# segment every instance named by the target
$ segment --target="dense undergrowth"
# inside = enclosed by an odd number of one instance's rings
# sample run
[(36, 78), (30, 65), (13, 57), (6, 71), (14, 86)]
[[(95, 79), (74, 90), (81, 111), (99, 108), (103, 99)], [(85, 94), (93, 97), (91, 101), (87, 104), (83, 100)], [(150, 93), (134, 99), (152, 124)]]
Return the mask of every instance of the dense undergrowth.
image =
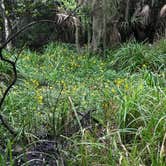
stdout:
[[(94, 55), (84, 52), (79, 55), (71, 45), (58, 44), (56, 43), (47, 45), (42, 53), (34, 52), (27, 50), (21, 52), (17, 63), (18, 77), (17, 82), (4, 102), (2, 112), (8, 119), (10, 123), (18, 132), (18, 136), (13, 139), (11, 135), (0, 125), (0, 165), (6, 165), (6, 163), (14, 166), (16, 161), (21, 163), (34, 165), (34, 162), (42, 162), (50, 164), (49, 160), (53, 160), (60, 165), (82, 165), (122, 165), (126, 166), (131, 165), (164, 165), (166, 154), (166, 41), (163, 40), (151, 46), (134, 43), (125, 44), (118, 49), (113, 51), (107, 51), (106, 56), (98, 55)], [(30, 145), (41, 140), (50, 141), (54, 141), (58, 142), (58, 155), (52, 152), (48, 154), (45, 152), (35, 149), (36, 152), (50, 157), (45, 157), (45, 161), (38, 156), (25, 159)], [(0, 80), (1, 96), (12, 76), (12, 71), (9, 66), (0, 63)], [(13, 51), (13, 54), (3, 52), (7, 57), (13, 58), (17, 55), (17, 51)]]

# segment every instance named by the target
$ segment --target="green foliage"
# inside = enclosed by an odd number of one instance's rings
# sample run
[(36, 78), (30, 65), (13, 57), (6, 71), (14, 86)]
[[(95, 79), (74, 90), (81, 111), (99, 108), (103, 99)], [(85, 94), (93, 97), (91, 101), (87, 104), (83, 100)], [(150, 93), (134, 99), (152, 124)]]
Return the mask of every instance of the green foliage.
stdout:
[(61, 0), (61, 3), (62, 1), (66, 9), (70, 9), (71, 10), (75, 8), (76, 6), (76, 1), (74, 0)]
[(165, 47), (165, 41), (162, 42), (155, 46), (149, 46), (141, 44), (135, 43), (129, 43), (124, 45), (118, 50), (116, 54), (113, 55), (113, 58), (112, 65), (119, 70), (124, 70), (130, 72), (135, 72), (139, 70), (141, 68), (147, 68), (153, 71), (159, 71), (160, 69), (164, 69), (166, 66), (166, 56)]
[[(6, 14), (8, 18), (10, 26), (10, 30), (12, 34), (14, 33), (26, 25), (33, 21), (40, 20), (55, 20), (55, 16), (57, 12), (60, 13), (64, 13), (68, 12), (72, 10), (76, 7), (76, 3), (75, 0), (68, 0), (70, 1), (64, 0), (56, 0), (58, 1), (52, 0), (43, 0), (45, 1), (37, 0), (26, 1), (24, 0), (16, 1), (6, 0), (5, 3), (6, 10)], [(37, 49), (38, 48), (46, 44), (50, 41), (56, 41), (58, 40), (57, 35), (58, 37), (57, 31), (60, 32), (60, 31), (56, 29), (58, 27), (53, 23), (41, 23), (35, 25), (27, 30), (17, 37), (13, 43), (13, 45), (17, 47), (21, 47), (24, 45), (32, 47)], [(3, 19), (0, 19), (0, 32), (4, 32)], [(1, 41), (3, 44), (4, 40), (4, 35), (1, 34)]]
[[(114, 51), (108, 51), (108, 57), (104, 59), (97, 55), (91, 55), (87, 53), (77, 54), (75, 48), (71, 45), (53, 43), (44, 48), (43, 53), (32, 52), (28, 50), (24, 50), (19, 57), (17, 68), (19, 75), (17, 83), (11, 91), (3, 106), (3, 112), (19, 133), (18, 137), (14, 141), (1, 125), (0, 128), (0, 147), (2, 141), (7, 147), (6, 156), (11, 156), (7, 159), (12, 163), (14, 157), (11, 152), (14, 148), (14, 144), (20, 139), (20, 135), (23, 134), (30, 144), (36, 140), (47, 138), (47, 135), (55, 138), (65, 139), (65, 144), (64, 148), (60, 150), (68, 165), (99, 165), (103, 164), (108, 165), (164, 165), (164, 153), (161, 147), (164, 140), (164, 134), (166, 126), (166, 93), (165, 82), (166, 78), (164, 57), (165, 53), (165, 41), (163, 41), (153, 46), (153, 47), (135, 43), (129, 43)], [(89, 110), (95, 110), (91, 116), (98, 122), (88, 126), (79, 132), (75, 132), (70, 127), (71, 122), (78, 125), (78, 112), (86, 113)], [(0, 165), (6, 162), (5, 155), (0, 155)], [(25, 152), (29, 147), (24, 145)], [(74, 133), (66, 136), (66, 132)]]

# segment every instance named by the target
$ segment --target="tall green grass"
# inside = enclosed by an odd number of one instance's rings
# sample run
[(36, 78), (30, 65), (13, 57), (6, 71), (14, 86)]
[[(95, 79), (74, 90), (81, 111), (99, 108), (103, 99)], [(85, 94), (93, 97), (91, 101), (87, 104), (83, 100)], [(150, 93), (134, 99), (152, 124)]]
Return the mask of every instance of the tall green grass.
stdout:
[(166, 51), (164, 45), (166, 44), (164, 39), (164, 41), (162, 41), (155, 46), (154, 45), (150, 46), (142, 44), (136, 43), (129, 43), (124, 45), (113, 55), (113, 59), (112, 64), (113, 65), (115, 69), (130, 72), (134, 72), (139, 71), (140, 68), (147, 68), (152, 71), (154, 72), (158, 72), (161, 70), (165, 69), (166, 65)]
[[(49, 44), (41, 53), (24, 50), (18, 59), (17, 66), (19, 77), (16, 84), (12, 89), (5, 101), (2, 112), (8, 119), (11, 125), (15, 127), (18, 132), (18, 136), (14, 140), (8, 132), (0, 125), (0, 146), (4, 143), (7, 147), (2, 152), (0, 159), (0, 165), (10, 161), (12, 165), (15, 157), (12, 153), (14, 147), (24, 135), (29, 144), (36, 140), (52, 138), (61, 139), (67, 144), (59, 150), (68, 165), (127, 165), (164, 165), (165, 159), (165, 153), (162, 148), (164, 141), (164, 137), (166, 130), (166, 74), (165, 67), (166, 63), (165, 40), (153, 46), (144, 45), (135, 43), (131, 43), (124, 45), (116, 51), (107, 53), (107, 58), (91, 55), (84, 53), (78, 55), (73, 46), (55, 43)], [(90, 110), (96, 110), (92, 113), (92, 117), (98, 122), (96, 124), (93, 122), (85, 127), (81, 126), (81, 132), (72, 130), (72, 124), (79, 126), (79, 112), (84, 113)], [(2, 69), (3, 73), (9, 74), (5, 65)], [(25, 150), (26, 152), (26, 146), (22, 145)], [(7, 160), (4, 156), (8, 156)]]

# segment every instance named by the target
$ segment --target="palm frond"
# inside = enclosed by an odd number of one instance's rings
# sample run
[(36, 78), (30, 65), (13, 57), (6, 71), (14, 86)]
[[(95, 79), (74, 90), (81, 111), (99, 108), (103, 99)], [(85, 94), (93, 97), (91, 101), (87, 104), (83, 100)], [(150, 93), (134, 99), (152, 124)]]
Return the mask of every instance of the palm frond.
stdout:
[(74, 16), (71, 16), (67, 14), (63, 13), (59, 13), (57, 14), (56, 15), (56, 20), (57, 24), (61, 26), (74, 27), (78, 24), (79, 24), (79, 19)]
[(160, 13), (160, 17), (166, 17), (166, 4), (161, 8)]

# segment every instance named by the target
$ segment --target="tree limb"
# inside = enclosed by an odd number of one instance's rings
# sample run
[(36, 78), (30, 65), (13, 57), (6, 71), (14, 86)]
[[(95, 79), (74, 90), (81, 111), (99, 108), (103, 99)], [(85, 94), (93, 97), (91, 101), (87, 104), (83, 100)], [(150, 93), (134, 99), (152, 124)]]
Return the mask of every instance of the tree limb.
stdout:
[[(0, 45), (0, 60), (7, 63), (11, 65), (13, 69), (14, 77), (11, 83), (7, 88), (4, 93), (3, 96), (0, 101), (0, 111), (2, 108), (3, 103), (11, 88), (13, 87), (17, 80), (17, 73), (16, 66), (17, 58), (15, 62), (8, 59), (3, 56), (2, 51), (8, 44), (9, 43), (22, 32), (26, 30), (36, 24), (41, 23), (56, 23), (56, 21), (52, 20), (37, 20), (39, 21), (34, 21), (24, 26), (18, 31), (6, 40), (2, 45), (1, 47)], [(14, 136), (18, 135), (17, 134), (17, 133), (11, 125), (10, 127), (10, 125), (6, 119), (5, 119), (4, 115), (0, 112), (0, 119), (2, 123), (3, 126)], [(81, 5), (78, 5), (68, 16), (61, 24), (62, 24), (70, 18), (70, 16), (72, 16), (77, 10)]]

